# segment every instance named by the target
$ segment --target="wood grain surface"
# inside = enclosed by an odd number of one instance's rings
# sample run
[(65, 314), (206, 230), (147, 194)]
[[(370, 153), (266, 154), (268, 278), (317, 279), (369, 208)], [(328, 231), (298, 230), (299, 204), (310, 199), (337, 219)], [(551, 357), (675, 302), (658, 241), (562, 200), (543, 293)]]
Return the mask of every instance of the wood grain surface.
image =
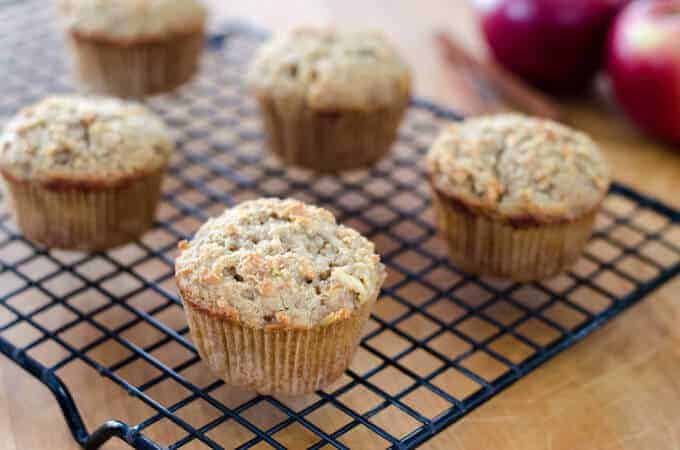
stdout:
[[(680, 327), (680, 280), (674, 280), (637, 306), (565, 352), (426, 443), (422, 448), (454, 450), (680, 450)], [(416, 93), (457, 108), (462, 102), (442, 69), (431, 38), (435, 29), (448, 30), (476, 51), (482, 51), (473, 16), (463, 0), (376, 1), (354, 0), (260, 0), (249, 2), (226, 2), (211, 0), (214, 24), (227, 18), (240, 18), (271, 29), (285, 29), (299, 23), (380, 27), (393, 37), (415, 70)], [(680, 152), (667, 145), (653, 141), (635, 131), (607, 100), (594, 96), (562, 103), (572, 124), (591, 133), (602, 146), (613, 165), (615, 178), (678, 208), (680, 204)], [(0, 450), (78, 449), (65, 426), (60, 410), (48, 390), (8, 360), (0, 356)], [(128, 396), (81, 363), (66, 366), (74, 396), (81, 390), (89, 394), (78, 399), (90, 429), (112, 418), (123, 418), (134, 423), (149, 416), (150, 408)], [(209, 435), (227, 447), (243, 442), (253, 435), (230, 421)], [(314, 442), (304, 431), (288, 428), (276, 437), (291, 448), (303, 448)], [(170, 442), (180, 438), (175, 428), (161, 422), (147, 431), (158, 442)], [(342, 441), (354, 448), (369, 449), (385, 445), (356, 432)], [(184, 419), (212, 417), (217, 413), (208, 405), (197, 401), (191, 409), (180, 411)], [(167, 365), (187, 357), (179, 346), (160, 349), (154, 354)], [(223, 388), (214, 395), (228, 405), (240, 404), (250, 394)], [(328, 428), (341, 426), (346, 419), (321, 409), (314, 419)], [(81, 343), (96, 338), (98, 332), (90, 327), (76, 327), (67, 338)], [(395, 431), (409, 428), (408, 417), (384, 415), (379, 420)], [(168, 404), (178, 399), (178, 393), (161, 383), (153, 388), (155, 397)], [(100, 361), (115, 361), (126, 354), (122, 347), (108, 346), (95, 356)], [(281, 419), (273, 409), (248, 418), (264, 427)], [(152, 369), (132, 364), (124, 375), (146, 380), (154, 376)], [(212, 379), (199, 363), (186, 376), (199, 385)], [(43, 346), (35, 357), (56, 360), (64, 356), (58, 347)], [(370, 392), (344, 399), (358, 409), (371, 403)], [(153, 342), (152, 330), (130, 330), (126, 338)], [(127, 319), (124, 309), (110, 311), (105, 320), (112, 326)], [(179, 325), (185, 319), (171, 311), (162, 321)], [(355, 365), (371, 364), (370, 358), (360, 352)], [(30, 330), (19, 330), (13, 339), (29, 339)], [(423, 398), (419, 407), (437, 409), (436, 403)], [(129, 448), (113, 441), (105, 449)], [(385, 390), (397, 383), (394, 379), (384, 379)], [(390, 314), (390, 304), (383, 305), (380, 314)], [(292, 402), (301, 405), (311, 400), (303, 398)], [(153, 308), (147, 298), (141, 308)], [(680, 233), (674, 234), (675, 243), (680, 244)], [(467, 389), (463, 383), (451, 389)]]

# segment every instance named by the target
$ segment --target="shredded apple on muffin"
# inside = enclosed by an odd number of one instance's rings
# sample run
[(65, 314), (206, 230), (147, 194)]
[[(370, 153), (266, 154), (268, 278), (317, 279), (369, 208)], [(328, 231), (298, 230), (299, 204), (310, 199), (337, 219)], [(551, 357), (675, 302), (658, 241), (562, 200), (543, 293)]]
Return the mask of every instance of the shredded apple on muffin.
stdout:
[(555, 275), (569, 266), (578, 258), (591, 232), (596, 214), (609, 186), (608, 167), (596, 144), (586, 135), (555, 122), (513, 114), (503, 114), (466, 120), (459, 124), (453, 124), (444, 130), (427, 155), (426, 165), (440, 227), (447, 238), (452, 260), (466, 270), (476, 273), (505, 277), (520, 281), (540, 279)]
[(394, 140), (409, 101), (411, 84), (409, 68), (381, 33), (369, 31), (338, 31), (310, 28), (300, 28), (273, 38), (260, 49), (251, 66), (247, 78), (248, 85), (259, 103), (271, 149), (283, 162), (322, 171), (339, 171), (367, 166), (377, 161), (387, 153)]
[(203, 359), (213, 371), (231, 385), (247, 387), (261, 392), (294, 395), (311, 392), (334, 381), (347, 367), (358, 343), (362, 328), (378, 295), (386, 273), (372, 243), (350, 228), (337, 224), (331, 212), (295, 200), (261, 199), (243, 203), (206, 222), (191, 241), (180, 243), (180, 253), (176, 261), (176, 280), (189, 322), (192, 337)]
[(74, 96), (53, 96), (22, 110), (8, 123), (0, 140), (0, 169), (13, 201), (15, 213), (21, 229), (27, 238), (51, 247), (85, 250), (102, 250), (133, 240), (151, 226), (160, 194), (161, 181), (174, 146), (164, 123), (148, 109), (138, 104), (107, 98), (89, 98)]
[(59, 0), (58, 4), (64, 22), (75, 61), (76, 74), (80, 80), (96, 92), (124, 97), (141, 97), (174, 89), (190, 79), (197, 69), (203, 47), (206, 10), (198, 0), (118, 0), (112, 1), (90, 0)]

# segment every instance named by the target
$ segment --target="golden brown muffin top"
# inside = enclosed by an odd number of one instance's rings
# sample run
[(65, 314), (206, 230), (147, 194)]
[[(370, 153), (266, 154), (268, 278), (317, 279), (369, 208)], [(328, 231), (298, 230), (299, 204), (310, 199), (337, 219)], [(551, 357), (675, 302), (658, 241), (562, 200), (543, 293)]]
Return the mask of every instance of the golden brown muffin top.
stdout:
[(502, 114), (469, 119), (447, 127), (433, 145), (426, 158), (427, 171), (434, 188), (459, 204), (490, 216), (520, 223), (554, 223), (571, 221), (592, 210), (601, 202), (609, 187), (609, 172), (607, 164), (595, 143), (587, 135), (552, 121), (515, 114)]
[(58, 7), (64, 18), (68, 29), (83, 35), (118, 41), (158, 38), (170, 35), (199, 31), (203, 29), (206, 18), (206, 10), (198, 0), (58, 0)]
[(32, 181), (55, 186), (87, 185), (92, 186), (113, 186), (142, 175), (162, 169), (167, 165), (173, 146), (168, 130), (162, 121), (148, 109), (138, 104), (109, 98), (89, 98), (74, 96), (52, 96), (21, 110), (6, 126), (0, 140), (0, 168), (6, 175), (18, 180)]
[(209, 220), (200, 228), (191, 242), (180, 242), (180, 253), (176, 260), (176, 280), (184, 300), (211, 313), (230, 320), (237, 320), (254, 327), (273, 326), (307, 328), (326, 325), (346, 317), (366, 302), (376, 299), (386, 273), (373, 244), (353, 229), (337, 224), (332, 214), (327, 210), (290, 199), (260, 199), (242, 203)]
[(287, 33), (274, 37), (259, 50), (248, 75), (248, 83), (257, 95), (265, 95), (290, 100), (303, 101), (306, 106), (319, 111), (353, 110), (373, 110), (388, 107), (405, 101), (409, 94), (411, 81), (408, 67), (381, 33), (370, 31), (343, 32), (310, 28), (299, 28)]

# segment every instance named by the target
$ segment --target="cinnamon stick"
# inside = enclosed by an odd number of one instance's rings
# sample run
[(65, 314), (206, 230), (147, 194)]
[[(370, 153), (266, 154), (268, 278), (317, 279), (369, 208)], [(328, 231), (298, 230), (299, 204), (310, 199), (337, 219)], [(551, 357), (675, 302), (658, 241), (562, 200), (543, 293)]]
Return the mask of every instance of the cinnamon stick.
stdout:
[(451, 64), (446, 64), (443, 68), (448, 82), (446, 86), (451, 92), (455, 94), (456, 101), (455, 105), (457, 110), (465, 116), (471, 116), (498, 113), (512, 109), (495, 94), (490, 92), (490, 87), (483, 82), (477, 79), (473, 79), (473, 75), (463, 67)]
[(444, 59), (451, 65), (462, 66), (484, 80), (497, 92), (511, 103), (528, 114), (534, 115), (559, 121), (563, 116), (560, 107), (539, 91), (529, 86), (516, 76), (503, 68), (493, 61), (481, 60), (460, 46), (445, 32), (437, 32), (435, 37)]

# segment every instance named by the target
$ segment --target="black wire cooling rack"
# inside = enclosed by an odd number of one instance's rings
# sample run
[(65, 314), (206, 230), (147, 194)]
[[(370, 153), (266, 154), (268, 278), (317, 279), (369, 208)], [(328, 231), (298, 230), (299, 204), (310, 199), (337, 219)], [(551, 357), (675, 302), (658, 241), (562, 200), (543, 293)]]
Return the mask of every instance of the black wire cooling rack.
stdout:
[[(148, 102), (175, 130), (179, 147), (166, 180), (157, 225), (139, 242), (102, 254), (88, 255), (38, 248), (18, 235), (3, 202), (0, 220), (0, 351), (46, 385), (55, 395), (75, 440), (85, 448), (93, 450), (114, 436), (139, 449), (180, 448), (411, 448), (419, 445), (680, 273), (680, 229), (678, 212), (620, 185), (613, 186), (584, 257), (569, 272), (546, 282), (520, 285), (466, 275), (447, 262), (443, 243), (435, 234), (419, 161), (440, 126), (458, 116), (430, 103), (415, 100), (391, 156), (372, 169), (333, 177), (283, 167), (265, 152), (257, 114), (240, 83), (245, 64), (263, 36), (250, 28), (232, 26), (209, 41), (201, 75), (181, 91)], [(375, 241), (391, 273), (351, 368), (336, 385), (301, 399), (285, 399), (232, 390), (207, 372), (187, 337), (187, 329), (173, 285), (173, 259), (176, 242), (192, 233), (204, 219), (243, 199), (263, 196), (291, 196), (325, 206)], [(70, 90), (61, 41), (42, 2), (32, 0), (0, 9), (0, 65), (0, 115), (5, 116), (49, 93)], [(116, 420), (95, 422), (103, 402)]]

